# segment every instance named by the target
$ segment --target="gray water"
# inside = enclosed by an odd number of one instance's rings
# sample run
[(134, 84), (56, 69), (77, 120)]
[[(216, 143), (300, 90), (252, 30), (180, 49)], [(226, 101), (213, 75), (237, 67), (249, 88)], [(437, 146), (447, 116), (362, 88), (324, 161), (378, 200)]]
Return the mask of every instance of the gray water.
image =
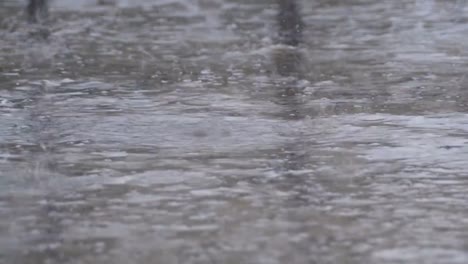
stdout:
[(33, 264), (230, 263), (234, 264), (317, 263), (468, 263), (468, 8), (464, 0), (418, 0), (396, 1), (348, 0), (255, 0), (120, 0), (116, 1), (68, 0), (52, 2), (49, 19), (36, 26), (25, 24), (19, 1), (0, 2), (0, 264)]

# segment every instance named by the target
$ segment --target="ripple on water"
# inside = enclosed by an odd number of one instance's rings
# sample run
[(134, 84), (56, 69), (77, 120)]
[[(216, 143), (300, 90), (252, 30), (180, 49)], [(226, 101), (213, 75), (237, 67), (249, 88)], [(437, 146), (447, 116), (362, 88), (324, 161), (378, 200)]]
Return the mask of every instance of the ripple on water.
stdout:
[[(30, 26), (20, 20), (18, 0), (0, 2), (0, 145), (0, 262), (11, 263), (317, 263), (466, 263), (467, 220), (467, 109), (465, 79), (467, 68), (466, 25), (468, 7), (461, 1), (413, 0), (403, 3), (395, 1), (296, 1), (304, 27), (294, 38), (303, 40), (296, 47), (285, 45), (279, 36), (291, 34), (287, 21), (276, 21), (280, 1), (202, 0), (126, 1), (66, 0), (52, 3), (50, 19), (44, 25)], [(295, 7), (282, 4), (294, 12)]]

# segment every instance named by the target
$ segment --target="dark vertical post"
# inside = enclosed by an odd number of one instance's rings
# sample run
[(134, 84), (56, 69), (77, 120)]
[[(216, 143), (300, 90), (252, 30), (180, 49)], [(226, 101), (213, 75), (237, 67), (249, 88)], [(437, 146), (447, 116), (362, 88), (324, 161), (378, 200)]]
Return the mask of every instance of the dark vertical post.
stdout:
[[(299, 6), (296, 0), (277, 0), (278, 11), (277, 15), (278, 43), (294, 47), (295, 47), (301, 44), (303, 40), (303, 32), (304, 24), (299, 10)], [(298, 77), (302, 74), (301, 72), (302, 54), (296, 49), (289, 50), (284, 48), (283, 50), (276, 52), (274, 58), (278, 73), (283, 76), (294, 76)]]
[(46, 16), (48, 11), (47, 0), (28, 0), (28, 4), (26, 10), (27, 15), (28, 17), (28, 21), (32, 23), (36, 23), (37, 22), (42, 18)]
[(281, 43), (286, 45), (297, 46), (302, 40), (302, 31), (304, 25), (299, 12), (299, 8), (297, 2), (294, 0), (277, 0), (278, 2), (279, 10), (277, 20), (278, 18), (278, 26), (280, 41)]

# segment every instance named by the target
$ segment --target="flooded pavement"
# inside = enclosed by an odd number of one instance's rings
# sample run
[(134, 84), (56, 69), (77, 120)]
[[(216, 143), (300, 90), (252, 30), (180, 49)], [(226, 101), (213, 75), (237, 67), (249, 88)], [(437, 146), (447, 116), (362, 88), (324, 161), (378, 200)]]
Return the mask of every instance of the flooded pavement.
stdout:
[(27, 26), (18, 1), (1, 1), (0, 12), (0, 264), (151, 263), (263, 263), (267, 264), (284, 263), (468, 263), (468, 89), (468, 5), (465, 1), (429, 0), (387, 1), (355, 0), (276, 1), (272, 0), (144, 0), (124, 1), (65, 0), (52, 2), (49, 20), (42, 25)]

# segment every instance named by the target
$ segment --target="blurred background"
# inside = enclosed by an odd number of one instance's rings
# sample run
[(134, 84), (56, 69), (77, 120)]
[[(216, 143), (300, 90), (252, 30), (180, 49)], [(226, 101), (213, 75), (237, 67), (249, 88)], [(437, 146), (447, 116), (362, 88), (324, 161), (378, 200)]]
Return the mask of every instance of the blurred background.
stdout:
[(0, 1), (0, 264), (133, 263), (236, 263), (254, 264), (299, 263), (468, 263), (468, 145), (467, 84), (468, 60), (468, 8), (464, 0), (421, 0), (393, 1), (347, 0), (98, 0), (64, 0), (51, 2), (49, 16), (38, 24), (27, 24), (24, 12), (25, 1)]

